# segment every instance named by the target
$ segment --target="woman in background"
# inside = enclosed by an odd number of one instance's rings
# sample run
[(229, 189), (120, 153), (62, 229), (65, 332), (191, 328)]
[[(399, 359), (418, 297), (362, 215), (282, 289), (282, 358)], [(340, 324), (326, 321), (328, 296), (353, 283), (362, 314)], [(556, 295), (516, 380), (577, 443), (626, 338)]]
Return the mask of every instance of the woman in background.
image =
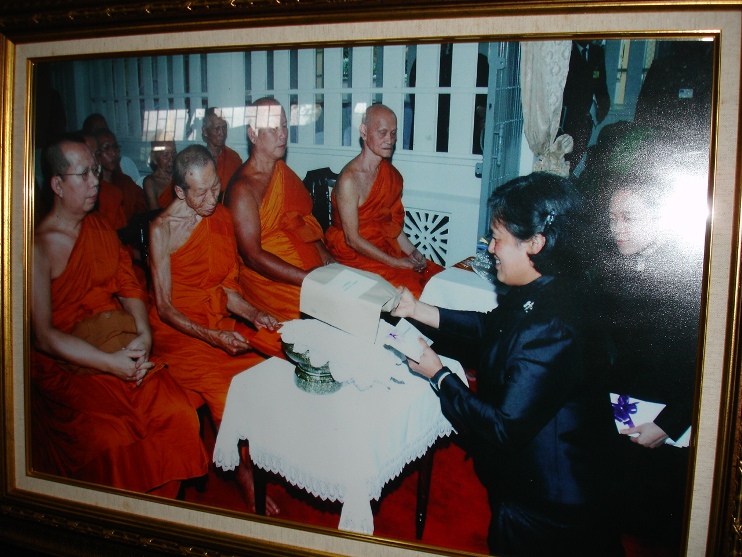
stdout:
[[(671, 206), (673, 199), (695, 200), (700, 192), (700, 207), (704, 208), (705, 182), (699, 164), (695, 169), (676, 164), (654, 169), (644, 168), (607, 181), (607, 208), (610, 248), (598, 277), (609, 356), (605, 390), (624, 399), (616, 402), (617, 418), (625, 423), (613, 437), (611, 460), (616, 467), (612, 475), (616, 481), (614, 493), (615, 500), (631, 500), (617, 518), (624, 532), (640, 540), (644, 546), (655, 547), (658, 555), (676, 555), (681, 547), (689, 457), (688, 440), (692, 420), (696, 374), (702, 276), (703, 230), (694, 227), (683, 206)], [(646, 402), (661, 403), (664, 407), (655, 418), (637, 418)], [(681, 234), (694, 231), (698, 232), (685, 238)], [(628, 397), (645, 402), (629, 403)]]
[(601, 486), (598, 441), (606, 434), (602, 427), (612, 425), (607, 404), (603, 415), (584, 348), (584, 321), (579, 284), (567, 275), (583, 276), (577, 265), (574, 231), (578, 213), (577, 199), (568, 181), (552, 174), (537, 173), (515, 179), (495, 191), (489, 201), (492, 236), (488, 251), (494, 256), (498, 280), (510, 288), (493, 311), (485, 314), (436, 308), (417, 300), (403, 287), (401, 300), (393, 315), (410, 318), (454, 336), (481, 339), (476, 395), (445, 366), (427, 343), (419, 362), (409, 361), (412, 370), (428, 378), (440, 398), (442, 410), (459, 432), (472, 436), (476, 471), (488, 492), (492, 515), (488, 539), (492, 554), (593, 556), (623, 554), (617, 540), (606, 533), (610, 526), (600, 503)]

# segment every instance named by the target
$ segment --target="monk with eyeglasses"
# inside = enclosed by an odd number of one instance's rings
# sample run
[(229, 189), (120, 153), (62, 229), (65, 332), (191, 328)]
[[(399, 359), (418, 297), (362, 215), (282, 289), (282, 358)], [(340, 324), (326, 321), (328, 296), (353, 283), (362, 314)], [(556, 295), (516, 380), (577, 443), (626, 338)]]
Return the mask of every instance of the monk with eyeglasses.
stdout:
[(93, 210), (99, 194), (98, 165), (88, 145), (72, 136), (62, 138), (44, 150), (45, 175), (53, 196), (51, 210), (36, 227), (33, 249), (32, 327), (34, 346), (31, 356), (32, 447), (33, 469), (91, 483), (176, 498), (182, 481), (207, 473), (208, 457), (200, 439), (198, 418), (186, 395), (160, 362), (150, 359), (152, 337), (145, 304), (146, 297), (133, 273), (131, 259), (108, 222)]

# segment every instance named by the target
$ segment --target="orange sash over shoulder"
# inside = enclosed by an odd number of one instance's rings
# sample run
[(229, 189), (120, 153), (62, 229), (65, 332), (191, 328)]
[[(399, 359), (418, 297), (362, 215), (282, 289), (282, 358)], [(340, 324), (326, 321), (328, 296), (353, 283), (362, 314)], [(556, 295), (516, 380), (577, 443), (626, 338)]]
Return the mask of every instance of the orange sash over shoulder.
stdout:
[[(289, 263), (304, 270), (310, 270), (323, 264), (315, 242), (322, 239), (322, 229), (312, 214), (312, 199), (301, 180), (283, 161), (279, 160), (275, 166), (271, 181), (260, 208), (261, 236), (262, 248)], [(299, 305), (300, 287), (274, 281), (243, 265), (240, 274), (240, 281), (245, 299), (258, 308), (282, 321), (299, 318)]]
[(171, 182), (162, 192), (158, 198), (158, 204), (160, 208), (165, 208), (172, 202), (175, 197), (174, 190), (174, 182), (172, 179)]
[[(402, 202), (403, 178), (394, 166), (387, 160), (382, 160), (378, 173), (367, 199), (358, 210), (359, 234), (385, 253), (396, 258), (405, 257), (397, 239), (403, 230), (405, 211)], [(325, 234), (327, 247), (337, 261), (342, 264), (376, 273), (396, 286), (406, 286), (417, 298), (421, 293), (424, 285), (431, 276), (443, 268), (429, 260), (428, 267), (424, 273), (419, 273), (409, 269), (397, 269), (362, 255), (348, 245), (345, 238), (334, 192), (332, 196), (332, 224)]]
[[(208, 458), (199, 435), (198, 418), (185, 393), (165, 369), (150, 372), (139, 387), (97, 370), (83, 369), (33, 350), (31, 357), (32, 395), (32, 445), (33, 465), (36, 470), (105, 485), (143, 492), (155, 490), (170, 482), (200, 476), (207, 472)], [(133, 273), (129, 255), (122, 247), (116, 234), (102, 217), (92, 213), (84, 219), (80, 233), (63, 273), (51, 283), (52, 321), (56, 328), (80, 337), (108, 353), (126, 346), (136, 334), (131, 318), (122, 308), (117, 297), (146, 299)]]
[[(214, 214), (201, 220), (186, 243), (171, 255), (172, 304), (192, 321), (210, 329), (237, 330), (250, 341), (255, 334), (254, 330), (238, 322), (230, 316), (225, 288), (239, 292), (238, 275), (238, 257), (231, 215), (223, 205), (218, 204)], [(150, 312), (154, 340), (155, 352), (167, 361), (170, 372), (185, 389), (199, 394), (206, 401), (216, 424), (221, 421), (228, 389), (233, 376), (263, 360), (262, 356), (254, 352), (233, 356), (216, 347), (178, 331), (160, 319), (155, 307)]]

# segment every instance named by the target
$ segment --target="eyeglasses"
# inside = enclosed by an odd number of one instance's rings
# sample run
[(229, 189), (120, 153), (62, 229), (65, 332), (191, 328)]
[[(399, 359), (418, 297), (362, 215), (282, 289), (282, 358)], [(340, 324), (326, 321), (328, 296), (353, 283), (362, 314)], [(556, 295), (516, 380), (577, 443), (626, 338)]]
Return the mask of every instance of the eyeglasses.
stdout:
[(82, 173), (60, 173), (57, 175), (62, 177), (67, 176), (76, 176), (81, 177), (86, 182), (90, 174), (97, 178), (101, 176), (101, 165), (95, 165), (85, 169)]

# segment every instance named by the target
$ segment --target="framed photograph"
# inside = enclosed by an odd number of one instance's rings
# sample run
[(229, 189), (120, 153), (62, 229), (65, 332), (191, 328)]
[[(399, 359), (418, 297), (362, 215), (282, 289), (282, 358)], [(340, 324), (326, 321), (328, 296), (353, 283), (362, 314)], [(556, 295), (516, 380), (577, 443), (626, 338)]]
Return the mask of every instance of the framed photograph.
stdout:
[[(408, 234), (424, 221), (437, 222), (446, 234), (428, 237), (425, 255), (448, 267), (472, 255), (487, 225), (484, 201), (498, 183), (531, 171), (538, 158), (524, 130), (520, 96), (525, 46), (587, 41), (605, 50), (612, 107), (585, 141), (594, 144), (602, 127), (634, 118), (642, 85), (659, 50), (690, 44), (703, 46), (703, 57), (688, 58), (689, 76), (706, 76), (702, 86), (682, 87), (683, 95), (705, 95), (709, 107), (704, 124), (681, 136), (699, 136), (708, 156), (707, 217), (694, 238), (704, 244), (700, 335), (685, 510), (684, 556), (720, 555), (742, 550), (740, 496), (741, 414), (738, 330), (740, 326), (740, 121), (742, 10), (737, 2), (555, 2), (457, 2), (453, 0), (287, 0), (111, 1), (104, 7), (41, 0), (28, 7), (0, 7), (0, 97), (3, 295), (2, 451), (0, 501), (0, 538), (15, 546), (73, 555), (304, 555), (385, 556), (486, 554), (486, 546), (380, 533), (369, 535), (347, 532), (320, 522), (258, 516), (201, 499), (169, 500), (72, 481), (34, 470), (31, 461), (29, 356), (32, 344), (30, 324), (31, 247), (40, 191), (39, 148), (56, 129), (78, 130), (87, 114), (101, 113), (114, 122), (121, 151), (142, 176), (149, 172), (150, 143), (164, 130), (179, 148), (202, 141), (201, 128), (207, 107), (219, 106), (228, 125), (230, 146), (246, 159), (245, 106), (264, 95), (275, 96), (289, 116), (288, 164), (300, 177), (327, 166), (336, 173), (359, 151), (360, 106), (382, 101), (397, 113), (399, 132), (394, 162), (404, 176)], [(687, 145), (679, 134), (675, 157), (685, 154)], [(510, 115), (492, 123), (495, 110)], [(486, 519), (479, 534), (486, 541)], [(437, 520), (446, 523), (446, 508)]]

